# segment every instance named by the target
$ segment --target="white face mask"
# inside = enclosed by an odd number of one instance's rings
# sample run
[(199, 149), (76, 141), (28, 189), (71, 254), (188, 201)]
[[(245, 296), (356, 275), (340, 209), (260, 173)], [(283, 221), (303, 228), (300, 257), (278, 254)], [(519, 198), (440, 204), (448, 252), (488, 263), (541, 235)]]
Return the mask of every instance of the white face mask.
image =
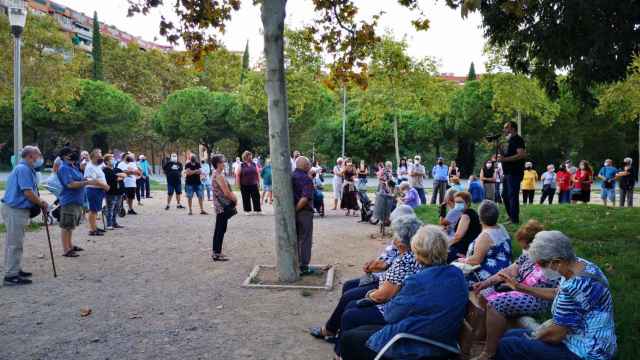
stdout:
[(545, 277), (549, 280), (555, 280), (559, 279), (562, 275), (549, 267), (543, 268), (545, 267), (541, 268), (541, 269)]
[(486, 167), (489, 169), (492, 168), (493, 164), (491, 163), (486, 163)]
[(175, 156), (171, 156), (171, 161), (175, 162), (176, 160), (177, 162), (177, 157)]
[(459, 210), (461, 211), (465, 209), (465, 204), (463, 203), (455, 203), (454, 208), (455, 210)]

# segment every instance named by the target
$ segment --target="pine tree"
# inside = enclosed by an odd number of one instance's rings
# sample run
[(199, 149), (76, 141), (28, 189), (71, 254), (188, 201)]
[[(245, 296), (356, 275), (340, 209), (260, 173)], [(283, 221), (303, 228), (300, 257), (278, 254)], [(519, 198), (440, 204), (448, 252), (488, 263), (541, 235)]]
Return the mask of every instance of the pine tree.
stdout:
[(249, 56), (249, 52), (248, 41), (247, 41), (243, 55), (242, 62), (242, 68), (240, 81), (241, 83), (243, 82), (246, 75), (246, 73), (249, 69), (249, 60), (250, 60)]
[(467, 79), (467, 81), (472, 81), (477, 79), (476, 73), (475, 71), (475, 67), (473, 62), (471, 62), (471, 63), (468, 74)]
[(93, 27), (92, 53), (93, 61), (93, 67), (92, 76), (93, 80), (104, 80), (103, 71), (102, 55), (101, 36), (99, 23), (98, 19), (97, 12), (94, 12)]

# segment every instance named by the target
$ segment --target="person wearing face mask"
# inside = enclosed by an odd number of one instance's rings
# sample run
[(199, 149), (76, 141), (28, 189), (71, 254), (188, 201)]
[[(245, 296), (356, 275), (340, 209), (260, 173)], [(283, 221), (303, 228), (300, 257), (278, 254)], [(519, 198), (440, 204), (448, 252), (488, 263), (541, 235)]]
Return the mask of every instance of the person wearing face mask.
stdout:
[(559, 286), (555, 289), (532, 287), (518, 281), (506, 273), (500, 275), (506, 284), (514, 290), (552, 302), (551, 313), (553, 317), (534, 332), (522, 329), (509, 331), (500, 341), (495, 360), (523, 359), (611, 360), (617, 351), (617, 341), (615, 329), (613, 302), (608, 280), (603, 271), (594, 264), (576, 256), (569, 237), (558, 231), (542, 231), (537, 234), (530, 246), (528, 253), (531, 260), (541, 267), (545, 277), (552, 280), (559, 279)]
[(185, 166), (185, 173), (186, 177), (185, 182), (185, 187), (188, 204), (188, 215), (192, 215), (192, 201), (194, 193), (197, 196), (201, 215), (207, 215), (207, 211), (204, 211), (203, 204), (204, 193), (201, 178), (202, 171), (201, 166), (198, 162), (196, 156), (192, 154), (189, 161)]
[(94, 149), (90, 155), (90, 162), (86, 164), (84, 172), (84, 178), (96, 182), (92, 185), (87, 185), (86, 189), (86, 193), (89, 204), (89, 236), (102, 236), (104, 232), (102, 229), (98, 229), (96, 223), (98, 212), (102, 211), (102, 205), (105, 194), (109, 189), (102, 166), (104, 161), (100, 149)]
[(572, 204), (576, 204), (579, 201), (585, 203), (590, 202), (591, 194), (591, 185), (593, 182), (593, 171), (590, 165), (587, 160), (582, 160), (579, 164), (579, 168), (573, 176), (572, 178), (573, 188), (571, 192), (571, 200)]
[(452, 262), (465, 255), (468, 251), (469, 246), (478, 236), (482, 232), (482, 227), (480, 222), (478, 213), (474, 209), (470, 208), (471, 202), (471, 195), (467, 192), (457, 192), (454, 197), (454, 206), (453, 211), (460, 212), (460, 217), (453, 227), (454, 231), (454, 235), (449, 238), (448, 263)]
[(29, 223), (31, 208), (40, 208), (46, 211), (48, 205), (39, 195), (35, 168), (43, 165), (41, 152), (36, 146), (25, 146), (21, 153), (21, 159), (7, 178), (5, 194), (2, 199), (2, 205), (0, 210), (6, 229), (4, 266), (5, 274), (3, 282), (5, 286), (22, 285), (30, 284), (32, 282), (29, 278), (32, 274), (23, 270), (21, 266), (26, 225)]
[(399, 190), (402, 192), (403, 196), (400, 201), (402, 203), (409, 206), (414, 209), (421, 205), (418, 193), (414, 188), (412, 188), (408, 182), (402, 182), (399, 186)]
[(109, 230), (123, 228), (123, 226), (119, 225), (117, 220), (120, 209), (123, 191), (123, 181), (126, 176), (120, 169), (114, 167), (113, 158), (113, 154), (106, 154), (104, 157), (104, 166), (102, 169), (109, 188), (105, 194), (106, 202), (106, 229)]
[(137, 215), (137, 212), (134, 211), (133, 205), (133, 201), (136, 196), (137, 183), (137, 179), (141, 174), (141, 173), (136, 164), (134, 155), (132, 153), (128, 153), (124, 155), (124, 160), (118, 164), (118, 168), (124, 172), (127, 176), (124, 180), (125, 193), (127, 200), (128, 210), (127, 214), (132, 215)]
[(493, 161), (486, 161), (480, 172), (480, 180), (482, 181), (485, 194), (485, 199), (494, 200), (495, 196), (496, 184), (496, 175)]
[(608, 206), (608, 202), (611, 201), (611, 206), (615, 206), (616, 179), (616, 174), (618, 173), (618, 169), (613, 166), (613, 160), (609, 159), (606, 159), (604, 165), (599, 172), (598, 177), (601, 181), (601, 196), (604, 206)]
[(535, 196), (535, 189), (538, 178), (538, 173), (534, 170), (531, 162), (525, 162), (525, 168), (524, 175), (522, 180), (521, 185), (523, 200), (523, 204), (533, 204), (534, 194)]
[(496, 160), (501, 162), (503, 171), (502, 194), (502, 198), (511, 223), (517, 224), (520, 220), (519, 215), (519, 200), (520, 186), (523, 179), (524, 164), (527, 154), (523, 138), (518, 135), (518, 127), (516, 121), (509, 121), (504, 126), (503, 130), (508, 139), (508, 144), (506, 150), (503, 154), (498, 155)]
[[(482, 353), (472, 360), (487, 360), (492, 359), (496, 352), (499, 341), (507, 329), (507, 322), (509, 318), (515, 318), (523, 316), (534, 316), (546, 312), (551, 307), (551, 302), (519, 291), (512, 291), (508, 286), (502, 285), (503, 281), (500, 274), (506, 274), (525, 286), (536, 288), (548, 289), (549, 294), (558, 286), (558, 279), (551, 280), (545, 277), (541, 267), (531, 260), (528, 251), (531, 243), (537, 233), (544, 230), (543, 225), (536, 220), (532, 219), (518, 229), (515, 236), (523, 251), (522, 255), (510, 266), (500, 272), (481, 282), (474, 284), (473, 290), (478, 299), (479, 308), (472, 309), (478, 316), (469, 315), (469, 319), (474, 319), (475, 324), (471, 324), (473, 329), (480, 329), (479, 333), (486, 333), (486, 340)], [(463, 353), (467, 353), (471, 345), (471, 341), (463, 341)]]
[(183, 167), (182, 163), (178, 161), (178, 157), (176, 153), (172, 153), (168, 162), (166, 162), (163, 168), (167, 181), (167, 193), (168, 195), (165, 210), (169, 210), (171, 201), (174, 194), (175, 193), (177, 209), (184, 209), (184, 206), (181, 205), (182, 183), (182, 179)]
[(541, 175), (542, 189), (542, 195), (540, 199), (540, 204), (543, 204), (546, 199), (548, 199), (548, 203), (552, 204), (553, 200), (556, 190), (556, 175), (554, 165), (547, 165), (547, 171)]
[(632, 159), (628, 157), (624, 159), (624, 165), (620, 172), (616, 176), (619, 181), (620, 185), (620, 207), (624, 207), (626, 202), (628, 207), (633, 207), (633, 196), (636, 176), (632, 164)]
[(434, 180), (433, 187), (433, 193), (431, 199), (431, 203), (432, 205), (436, 203), (436, 199), (438, 198), (438, 203), (440, 204), (444, 202), (444, 196), (447, 189), (449, 178), (449, 167), (444, 164), (444, 160), (442, 157), (438, 157), (436, 165), (432, 169), (432, 176)]
[(562, 164), (556, 174), (556, 183), (558, 191), (558, 202), (561, 204), (569, 203), (571, 196), (571, 175), (567, 169), (565, 164)]
[(414, 158), (414, 162), (409, 171), (410, 181), (409, 179), (410, 185), (418, 192), (422, 205), (427, 203), (426, 197), (426, 193), (424, 189), (424, 182), (426, 179), (426, 172), (425, 168), (421, 163), (421, 158), (418, 154)]

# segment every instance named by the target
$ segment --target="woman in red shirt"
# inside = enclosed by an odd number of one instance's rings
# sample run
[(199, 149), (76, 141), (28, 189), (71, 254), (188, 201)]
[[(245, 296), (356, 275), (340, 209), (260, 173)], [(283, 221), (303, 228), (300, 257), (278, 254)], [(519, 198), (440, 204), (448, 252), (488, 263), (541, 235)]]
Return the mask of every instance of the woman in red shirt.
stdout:
[(580, 201), (584, 203), (589, 203), (590, 199), (591, 184), (593, 183), (593, 171), (587, 160), (582, 160), (579, 164), (579, 168), (574, 175), (572, 180), (573, 182), (573, 188), (571, 196), (572, 203), (574, 204)]
[(571, 196), (571, 174), (567, 171), (566, 166), (562, 164), (556, 174), (556, 180), (557, 186), (559, 193), (559, 203), (569, 203)]

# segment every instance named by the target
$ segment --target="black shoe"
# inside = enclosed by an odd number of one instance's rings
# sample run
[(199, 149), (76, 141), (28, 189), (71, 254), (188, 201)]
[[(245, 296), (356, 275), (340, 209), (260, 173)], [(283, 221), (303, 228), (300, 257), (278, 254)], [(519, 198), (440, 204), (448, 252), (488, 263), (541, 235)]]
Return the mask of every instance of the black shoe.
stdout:
[(179, 204), (177, 205), (177, 209), (185, 209), (185, 207)]
[(133, 209), (129, 209), (131, 210), (128, 210), (127, 214), (132, 215), (137, 215), (137, 214)]
[(106, 233), (106, 230), (99, 228), (97, 228), (96, 231), (100, 233)]
[(33, 282), (31, 280), (23, 278), (19, 276), (15, 276), (11, 277), (4, 277), (4, 283), (3, 281), (4, 286), (10, 286), (25, 285), (30, 284)]
[(170, 206), (168, 204), (165, 208), (165, 210), (170, 210)]
[(90, 231), (89, 234), (89, 236), (103, 236), (105, 235), (101, 232), (97, 231)]
[(117, 224), (116, 224), (112, 227), (115, 229), (120, 229), (124, 228), (124, 226)]
[(29, 272), (26, 272), (21, 270), (21, 272), (20, 270), (18, 276), (24, 278), (31, 277), (33, 274)]

